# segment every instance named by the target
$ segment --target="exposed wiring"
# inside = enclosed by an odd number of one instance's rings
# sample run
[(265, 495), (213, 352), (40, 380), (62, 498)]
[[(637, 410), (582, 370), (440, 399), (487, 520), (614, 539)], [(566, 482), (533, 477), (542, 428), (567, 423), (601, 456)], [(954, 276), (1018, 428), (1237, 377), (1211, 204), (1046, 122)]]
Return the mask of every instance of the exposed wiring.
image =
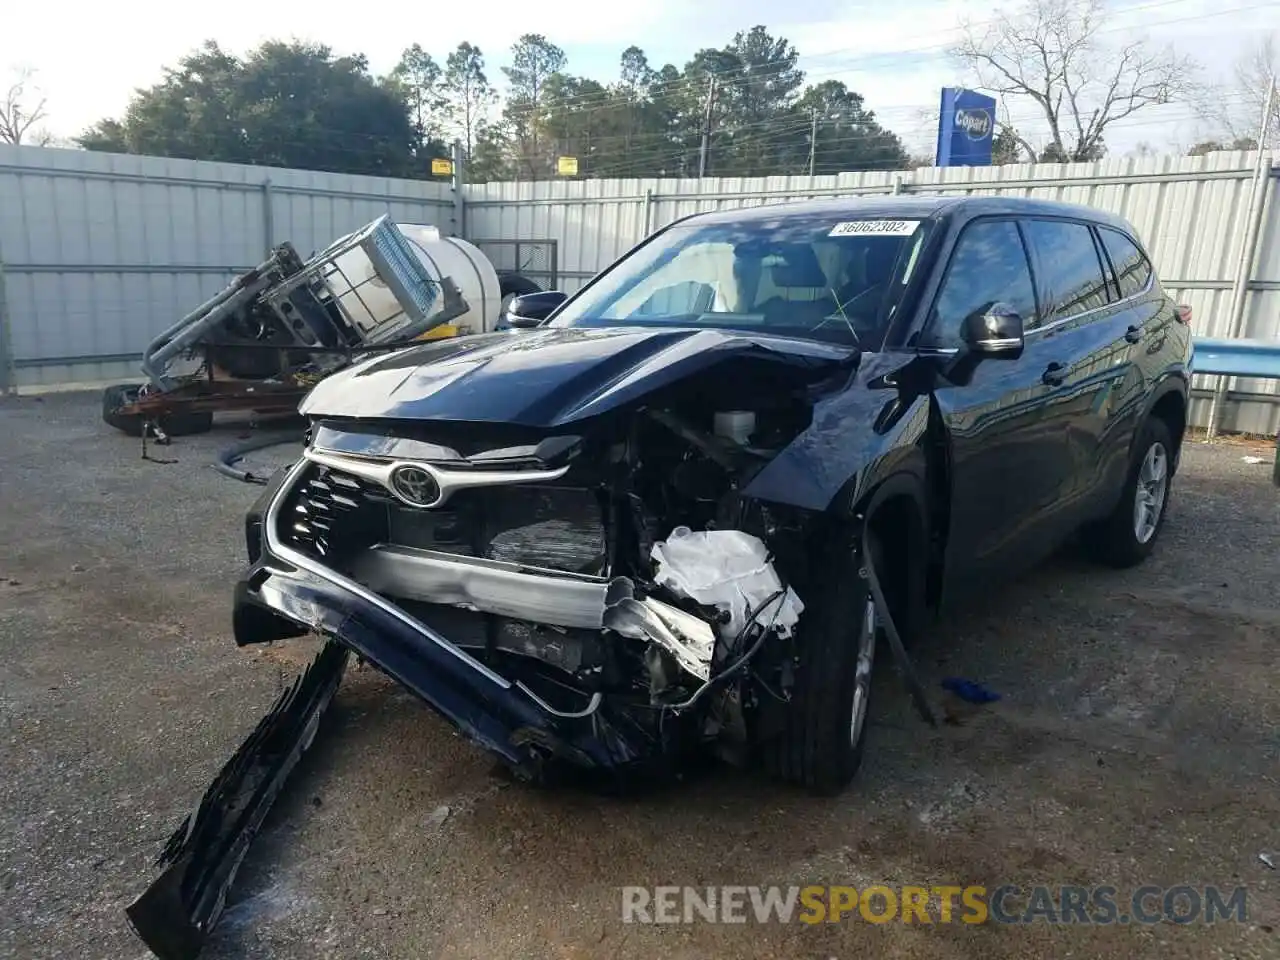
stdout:
[[(685, 701), (680, 703), (663, 705), (663, 709), (678, 712), (691, 708), (713, 688), (719, 686), (745, 668), (771, 634), (783, 604), (778, 602), (769, 625), (763, 629), (753, 645), (736, 661), (706, 682)], [(749, 613), (745, 624), (734, 639), (732, 646), (734, 649), (743, 640), (751, 627), (758, 624), (761, 613), (768, 605), (785, 598), (788, 589), (784, 586), (758, 605)]]
[(756, 671), (752, 669), (751, 676), (764, 692), (768, 694), (774, 700), (783, 704), (790, 703), (791, 699), (789, 695), (784, 695), (774, 690), (772, 686)]

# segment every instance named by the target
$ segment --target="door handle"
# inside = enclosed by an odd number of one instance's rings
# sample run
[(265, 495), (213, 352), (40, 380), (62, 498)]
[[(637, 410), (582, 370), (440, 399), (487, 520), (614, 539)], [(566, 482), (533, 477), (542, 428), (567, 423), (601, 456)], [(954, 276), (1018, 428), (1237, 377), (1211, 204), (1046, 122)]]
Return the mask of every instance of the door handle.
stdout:
[(1124, 338), (1129, 344), (1137, 344), (1142, 338), (1143, 334), (1141, 326), (1135, 325), (1130, 325), (1127, 329)]
[(1065, 380), (1067, 373), (1067, 369), (1066, 365), (1056, 361), (1049, 363), (1042, 375), (1042, 383), (1049, 386), (1060, 386)]

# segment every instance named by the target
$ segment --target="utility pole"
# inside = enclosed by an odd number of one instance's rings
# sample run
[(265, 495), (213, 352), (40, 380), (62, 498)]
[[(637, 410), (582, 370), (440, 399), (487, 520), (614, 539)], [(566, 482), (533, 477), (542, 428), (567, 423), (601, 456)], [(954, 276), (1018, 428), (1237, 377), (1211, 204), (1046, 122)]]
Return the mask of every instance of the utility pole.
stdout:
[(455, 138), (452, 145), (452, 160), (453, 174), (451, 184), (454, 207), (452, 222), (452, 235), (460, 238), (465, 236), (465, 199), (466, 167), (467, 160), (461, 141)]
[[(1247, 321), (1248, 288), (1257, 260), (1269, 186), (1271, 161), (1266, 149), (1270, 117), (1277, 93), (1277, 77), (1272, 74), (1264, 100), (1257, 136), (1257, 147), (1251, 197), (1245, 223), (1245, 231), (1235, 278), (1232, 285), (1226, 336), (1231, 339), (1239, 338), (1244, 331)], [(1210, 440), (1215, 438), (1227, 396), (1230, 377), (1218, 376), (1216, 381), (1208, 415), (1206, 437)]]
[(811, 110), (811, 127), (810, 146), (808, 168), (808, 173), (811, 178), (814, 175), (815, 167), (816, 139), (818, 126), (818, 110), (815, 108)]
[(699, 168), (698, 175), (700, 179), (705, 176), (709, 158), (709, 142), (712, 120), (712, 114), (716, 93), (716, 79), (713, 74), (709, 80), (708, 90), (705, 105), (704, 120), (699, 157)]

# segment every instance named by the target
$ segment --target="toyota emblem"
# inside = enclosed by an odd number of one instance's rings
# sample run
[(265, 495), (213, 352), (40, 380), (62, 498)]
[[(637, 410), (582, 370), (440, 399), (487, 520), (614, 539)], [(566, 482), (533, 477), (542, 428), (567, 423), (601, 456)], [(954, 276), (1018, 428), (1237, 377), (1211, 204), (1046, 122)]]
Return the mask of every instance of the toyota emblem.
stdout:
[(391, 487), (400, 498), (411, 505), (422, 507), (428, 507), (439, 501), (441, 492), (439, 484), (433, 475), (424, 468), (413, 465), (405, 465), (396, 468), (391, 475)]

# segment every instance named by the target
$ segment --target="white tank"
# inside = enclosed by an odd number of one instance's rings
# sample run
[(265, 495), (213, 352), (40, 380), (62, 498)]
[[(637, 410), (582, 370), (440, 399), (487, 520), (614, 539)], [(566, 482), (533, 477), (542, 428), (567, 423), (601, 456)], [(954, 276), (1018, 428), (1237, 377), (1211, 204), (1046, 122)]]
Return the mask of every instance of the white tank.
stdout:
[(494, 267), (485, 255), (474, 245), (457, 237), (442, 237), (437, 227), (421, 224), (398, 224), (399, 230), (408, 240), (433, 277), (450, 276), (460, 290), (471, 310), (450, 322), (454, 325), (476, 333), (495, 329), (501, 310), (501, 299), (499, 281)]
[[(441, 236), (436, 227), (422, 224), (395, 224), (431, 279), (438, 281), (448, 276), (457, 286), (469, 308), (467, 312), (449, 321), (448, 326), (460, 332), (478, 333), (495, 329), (502, 308), (499, 279), (491, 263), (477, 247), (459, 238)], [(334, 259), (333, 266), (325, 272), (326, 281), (350, 318), (360, 329), (366, 342), (376, 343), (395, 337), (408, 320), (390, 287), (378, 277), (373, 263), (363, 246), (374, 242), (380, 221), (376, 221), (360, 232), (369, 236)], [(432, 312), (439, 312), (444, 307), (444, 298), (437, 295)], [(335, 245), (349, 241), (356, 233), (336, 241)]]

